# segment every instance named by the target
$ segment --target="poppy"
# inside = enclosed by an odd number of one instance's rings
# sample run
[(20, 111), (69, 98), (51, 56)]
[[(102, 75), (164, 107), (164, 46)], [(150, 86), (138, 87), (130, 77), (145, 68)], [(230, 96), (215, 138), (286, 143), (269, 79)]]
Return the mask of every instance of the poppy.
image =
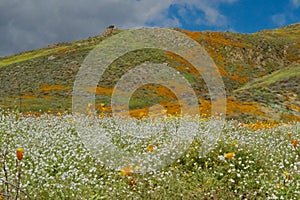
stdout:
[(298, 140), (297, 139), (293, 139), (292, 142), (293, 147), (296, 148), (298, 144)]
[(229, 152), (231, 153), (227, 153), (223, 156), (226, 158), (230, 160), (232, 160), (235, 155), (233, 152)]
[(23, 159), (23, 155), (24, 149), (22, 148), (18, 148), (16, 152), (16, 155), (18, 160), (22, 160)]

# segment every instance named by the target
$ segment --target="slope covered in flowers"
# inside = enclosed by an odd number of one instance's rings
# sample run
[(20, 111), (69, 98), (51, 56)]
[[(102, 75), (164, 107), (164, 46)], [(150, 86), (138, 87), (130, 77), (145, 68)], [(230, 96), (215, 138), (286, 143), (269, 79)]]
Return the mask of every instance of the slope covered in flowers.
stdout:
[[(259, 122), (246, 124), (236, 121), (228, 121), (224, 126), (219, 137), (206, 155), (200, 154), (205, 146), (201, 137), (196, 135), (190, 146), (168, 165), (161, 169), (140, 173), (137, 166), (125, 166), (115, 169), (109, 169), (99, 158), (84, 147), (76, 129), (76, 120), (73, 116), (65, 114), (45, 114), (39, 117), (32, 115), (25, 116), (18, 113), (1, 110), (0, 115), (0, 165), (1, 169), (0, 178), (0, 197), (4, 199), (9, 195), (15, 196), (18, 179), (21, 190), (19, 196), (23, 199), (68, 199), (163, 199), (167, 198), (176, 199), (264, 199), (298, 199), (300, 192), (300, 151), (298, 143), (300, 136), (300, 123), (293, 123)], [(125, 137), (121, 140), (114, 140), (121, 150), (146, 152), (150, 155), (155, 154), (161, 147), (157, 140), (146, 141), (132, 140)], [(116, 118), (103, 118), (99, 116), (96, 121), (102, 129), (115, 136), (121, 135), (126, 136), (126, 130), (138, 129), (143, 123), (135, 120), (123, 122), (123, 133), (114, 125)], [(211, 129), (207, 118), (203, 118), (199, 121), (195, 121), (200, 127), (199, 134), (210, 133)], [(164, 125), (166, 130), (171, 126), (164, 119), (173, 124), (178, 118), (170, 116), (155, 122)], [(18, 164), (19, 173), (16, 173), (16, 160)], [(173, 149), (179, 153), (182, 149)], [(152, 123), (145, 119), (145, 123)], [(158, 163), (153, 162), (153, 167)]]
[[(299, 33), (300, 24), (295, 24), (272, 30), (265, 30), (251, 34), (245, 34), (225, 32), (212, 32), (208, 31), (196, 32), (175, 29), (190, 37), (204, 47), (216, 64), (225, 84), (228, 100), (227, 116), (234, 119), (259, 120), (274, 119), (279, 121), (300, 120), (299, 111), (299, 91), (300, 37)], [(76, 75), (84, 59), (93, 48), (108, 37), (123, 31), (118, 29), (111, 29), (108, 34), (91, 37), (85, 40), (75, 41), (71, 43), (62, 43), (8, 57), (0, 58), (0, 87), (0, 108), (18, 108), (21, 112), (32, 111), (38, 112), (57, 111), (66, 111), (71, 112), (72, 104), (72, 90)], [(131, 52), (114, 61), (109, 67), (103, 78), (98, 84), (96, 92), (96, 105), (104, 104), (108, 112), (110, 109), (110, 98), (116, 84), (122, 75), (132, 68), (145, 62), (162, 63), (167, 63), (185, 77), (193, 87), (201, 105), (201, 112), (206, 115), (210, 113), (210, 100), (207, 87), (200, 74), (184, 59), (169, 52), (164, 52), (156, 49), (149, 49)], [(134, 116), (139, 116), (142, 109), (145, 114), (152, 106), (160, 104), (171, 113), (176, 113), (179, 107), (173, 106), (178, 103), (169, 90), (158, 85), (148, 85), (140, 88), (136, 91), (130, 103), (130, 107)], [(276, 77), (276, 73), (282, 75), (274, 81), (260, 84), (261, 81), (271, 76)], [(291, 73), (285, 73), (291, 69), (294, 76), (290, 77)]]

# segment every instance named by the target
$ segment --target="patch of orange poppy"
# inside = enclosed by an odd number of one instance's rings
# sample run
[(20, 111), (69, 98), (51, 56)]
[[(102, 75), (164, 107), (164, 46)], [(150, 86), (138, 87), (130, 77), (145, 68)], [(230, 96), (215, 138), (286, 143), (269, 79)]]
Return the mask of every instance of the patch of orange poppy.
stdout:
[(51, 85), (46, 84), (42, 84), (41, 88), (37, 90), (38, 92), (49, 91), (55, 90), (62, 91), (69, 90), (72, 89), (68, 86), (65, 86), (57, 84)]

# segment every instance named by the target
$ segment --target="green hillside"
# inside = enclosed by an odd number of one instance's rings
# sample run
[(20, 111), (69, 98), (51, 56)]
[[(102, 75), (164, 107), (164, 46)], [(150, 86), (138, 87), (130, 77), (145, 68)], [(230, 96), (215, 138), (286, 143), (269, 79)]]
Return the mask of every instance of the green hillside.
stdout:
[[(283, 120), (300, 120), (300, 95), (299, 91), (300, 47), (300, 24), (294, 24), (282, 28), (271, 30), (266, 30), (251, 34), (245, 34), (226, 32), (212, 32), (208, 31), (194, 32), (176, 29), (178, 31), (183, 32), (203, 46), (215, 62), (222, 76), (226, 89), (228, 99), (227, 104), (227, 117), (246, 120), (266, 119)], [(107, 30), (101, 35), (91, 37), (85, 40), (56, 44), (43, 48), (11, 56), (0, 58), (0, 107), (16, 109), (22, 112), (72, 111), (72, 90), (76, 75), (84, 59), (91, 50), (103, 40), (122, 31), (116, 28)], [(171, 53), (155, 49), (148, 49), (131, 52), (118, 59), (110, 65), (103, 78), (98, 84), (96, 99), (97, 105), (104, 103), (108, 113), (110, 109), (110, 98), (114, 86), (125, 72), (136, 66), (147, 61), (155, 63), (167, 63), (182, 74), (191, 84), (199, 99), (201, 113), (210, 114), (210, 103), (209, 94), (204, 81), (189, 63)], [(140, 112), (148, 112), (148, 108), (157, 104), (161, 104), (171, 113), (178, 111), (178, 104), (172, 93), (165, 88), (158, 85), (148, 85), (136, 90), (130, 102), (131, 114), (138, 117)]]

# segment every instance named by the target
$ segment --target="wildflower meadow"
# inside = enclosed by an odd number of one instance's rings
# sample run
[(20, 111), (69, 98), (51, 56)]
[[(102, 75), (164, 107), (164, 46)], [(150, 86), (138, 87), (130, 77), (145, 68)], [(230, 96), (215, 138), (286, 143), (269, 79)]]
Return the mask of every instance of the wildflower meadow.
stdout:
[[(170, 199), (299, 199), (300, 193), (300, 147), (298, 143), (300, 136), (300, 122), (286, 123), (269, 121), (245, 123), (232, 120), (227, 120), (213, 145), (207, 147), (204, 135), (209, 135), (211, 128), (211, 120), (207, 118), (199, 118), (192, 121), (180, 116), (168, 116), (158, 119), (145, 118), (124, 120), (112, 117), (94, 116), (93, 120), (97, 127), (110, 136), (110, 142), (116, 146), (116, 150), (130, 153), (125, 155), (137, 155), (145, 156), (135, 165), (125, 165), (114, 168), (109, 161), (117, 158), (105, 151), (105, 146), (101, 147), (99, 152), (86, 148), (79, 135), (75, 116), (66, 113), (44, 114), (37, 116), (32, 114), (26, 115), (14, 111), (0, 110), (0, 199)], [(176, 132), (178, 123), (185, 127), (197, 125), (198, 129), (189, 139), (186, 145), (170, 138), (172, 133)], [(155, 133), (143, 139), (133, 139), (135, 135), (127, 134), (131, 131), (136, 133), (146, 131), (148, 127), (154, 127)], [(207, 152), (203, 155), (203, 148), (209, 148)], [(159, 161), (167, 160), (163, 165), (159, 165)], [(187, 135), (181, 135), (181, 139), (184, 140)], [(166, 144), (169, 150), (163, 150)], [(91, 127), (87, 122), (86, 128)], [(144, 165), (146, 170), (142, 171)], [(143, 164), (143, 160), (148, 161)]]

